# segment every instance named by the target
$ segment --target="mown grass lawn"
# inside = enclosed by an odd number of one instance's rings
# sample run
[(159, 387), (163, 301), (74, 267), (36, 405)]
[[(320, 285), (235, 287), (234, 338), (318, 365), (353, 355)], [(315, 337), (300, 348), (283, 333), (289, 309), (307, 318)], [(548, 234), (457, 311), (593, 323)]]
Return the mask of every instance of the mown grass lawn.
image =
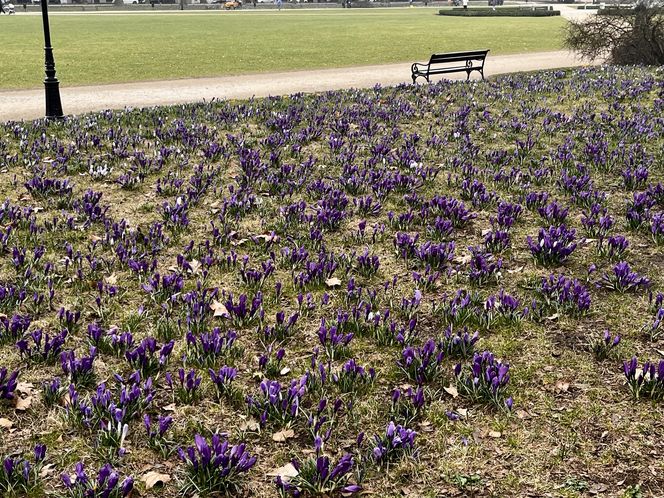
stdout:
[[(435, 15), (435, 9), (379, 9), (351, 11), (338, 9), (333, 11), (176, 13), (51, 15), (51, 24), (58, 74), (64, 85), (74, 85), (197, 77), (424, 60), (433, 52), (489, 47), (493, 54), (517, 53), (560, 49), (563, 19), (448, 19)], [(39, 87), (43, 76), (43, 42), (40, 16), (0, 17), (0, 89)]]

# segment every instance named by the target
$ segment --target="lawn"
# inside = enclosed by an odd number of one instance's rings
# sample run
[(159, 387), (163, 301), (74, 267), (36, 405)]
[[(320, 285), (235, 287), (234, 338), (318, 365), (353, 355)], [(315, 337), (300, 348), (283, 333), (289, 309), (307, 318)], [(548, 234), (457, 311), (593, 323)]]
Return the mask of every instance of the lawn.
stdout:
[[(662, 71), (640, 67), (598, 67), (505, 76), (491, 81), (376, 88), (233, 102), (222, 101), (89, 115), (46, 124), (42, 121), (0, 125), (0, 400), (0, 461), (0, 495), (69, 498), (99, 496), (85, 490), (107, 463), (119, 473), (102, 486), (132, 485), (144, 496), (276, 496), (280, 486), (285, 496), (383, 496), (387, 497), (664, 496), (661, 444), (664, 390), (664, 203)], [(88, 478), (65, 483), (81, 461)], [(37, 470), (22, 472), (37, 443)]]
[[(433, 52), (490, 47), (493, 55), (559, 49), (561, 45), (561, 29), (565, 21), (561, 19), (450, 19), (437, 16), (435, 9), (397, 9), (341, 10), (319, 11), (234, 12), (192, 13), (51, 15), (51, 25), (58, 75), (63, 84), (74, 85), (196, 77), (424, 60)], [(0, 16), (0, 89), (38, 87), (43, 76), (43, 42), (40, 16)]]

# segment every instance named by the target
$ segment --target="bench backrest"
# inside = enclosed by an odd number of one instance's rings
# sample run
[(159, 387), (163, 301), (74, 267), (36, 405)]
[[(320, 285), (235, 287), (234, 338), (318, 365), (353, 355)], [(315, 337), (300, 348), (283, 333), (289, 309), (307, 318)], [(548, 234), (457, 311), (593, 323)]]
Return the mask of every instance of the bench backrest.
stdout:
[(479, 51), (473, 51), (459, 52), (439, 54), (433, 54), (429, 61), (429, 65), (434, 64), (440, 63), (457, 62), (471, 60), (484, 60), (489, 50), (481, 50)]

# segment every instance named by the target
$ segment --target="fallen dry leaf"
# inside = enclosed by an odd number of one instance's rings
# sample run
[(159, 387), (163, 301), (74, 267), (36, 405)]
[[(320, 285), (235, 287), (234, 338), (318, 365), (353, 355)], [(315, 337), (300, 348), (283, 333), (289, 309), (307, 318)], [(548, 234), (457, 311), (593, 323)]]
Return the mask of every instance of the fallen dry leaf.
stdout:
[(229, 314), (227, 308), (221, 303), (215, 300), (214, 300), (212, 304), (210, 305), (210, 309), (214, 311), (213, 317), (222, 317), (229, 316)]
[(501, 437), (501, 433), (497, 431), (489, 431), (488, 436), (494, 438), (499, 438)]
[(419, 426), (421, 431), (424, 432), (433, 432), (434, 429), (433, 428), (431, 423), (427, 421), (423, 421), (425, 422), (421, 422), (417, 425)]
[(175, 403), (171, 403), (171, 404), (163, 406), (162, 409), (162, 410), (167, 411), (174, 411), (176, 410), (176, 406)]
[(327, 279), (326, 278), (325, 282), (328, 287), (337, 287), (341, 285), (341, 281), (339, 278), (335, 277), (332, 277)]
[(295, 434), (294, 430), (290, 429), (285, 429), (280, 431), (273, 434), (272, 436), (272, 440), (276, 442), (284, 442), (288, 439), (292, 438)]
[(56, 470), (55, 465), (56, 464), (49, 463), (51, 464), (47, 464), (42, 467), (39, 473), (39, 478), (44, 478), (50, 475)]
[(16, 387), (16, 391), (27, 396), (31, 395), (33, 390), (34, 386), (32, 383), (24, 382), (18, 382), (17, 386)]
[(256, 371), (252, 372), (252, 379), (258, 382), (262, 381), (264, 377), (264, 373), (261, 371)]
[(266, 242), (277, 242), (279, 241), (279, 237), (275, 234), (262, 234), (260, 235), (255, 235), (256, 239), (261, 239)]
[(112, 274), (104, 278), (104, 280), (106, 284), (111, 285), (116, 285), (117, 283), (117, 276), (114, 274)]
[(170, 481), (171, 477), (167, 474), (163, 474), (155, 471), (150, 471), (144, 475), (141, 479), (145, 484), (147, 490), (151, 489), (157, 485), (163, 485)]
[(568, 392), (569, 388), (569, 383), (561, 381), (557, 381), (555, 386), (557, 391), (560, 392)]
[(20, 411), (25, 411), (30, 407), (32, 402), (32, 397), (30, 396), (25, 397), (27, 398), (17, 398), (15, 408), (15, 410)]
[(249, 420), (240, 425), (239, 429), (242, 431), (257, 431), (260, 429), (260, 425), (257, 421), (253, 420)]
[(458, 397), (458, 391), (455, 386), (449, 385), (451, 386), (445, 387), (443, 388), (445, 392), (446, 392), (452, 396), (454, 398)]
[(11, 420), (4, 418), (0, 418), (0, 427), (7, 429), (9, 429), (13, 427), (13, 423)]
[(522, 409), (518, 409), (517, 411), (516, 409), (516, 415), (518, 419), (524, 420), (530, 418), (530, 414), (526, 411)]
[(267, 474), (268, 477), (275, 477), (279, 476), (283, 478), (288, 478), (295, 477), (299, 474), (297, 470), (292, 463), (288, 463), (281, 467), (274, 469)]
[(190, 262), (191, 272), (192, 274), (196, 274), (200, 272), (202, 265), (198, 260), (195, 259)]
[(471, 255), (462, 255), (464, 256), (459, 256), (455, 257), (453, 261), (457, 263), (464, 264), (466, 264), (471, 261), (472, 257)]

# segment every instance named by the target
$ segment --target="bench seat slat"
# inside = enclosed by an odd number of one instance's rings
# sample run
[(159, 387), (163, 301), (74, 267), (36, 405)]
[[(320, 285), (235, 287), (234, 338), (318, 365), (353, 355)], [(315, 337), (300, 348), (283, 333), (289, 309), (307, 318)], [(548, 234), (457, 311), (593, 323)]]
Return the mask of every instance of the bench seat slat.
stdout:
[(489, 51), (473, 51), (471, 52), (459, 52), (439, 54), (432, 54), (431, 58), (444, 58), (467, 57), (485, 57)]
[(448, 63), (455, 62), (471, 60), (482, 60), (484, 59), (483, 55), (482, 57), (463, 57), (443, 58), (433, 59), (433, 58), (429, 61), (429, 65), (434, 64)]
[(439, 74), (459, 72), (463, 72), (469, 70), (479, 70), (479, 66), (467, 66), (469, 67), (463, 66), (457, 66), (459, 67), (444, 68), (440, 68), (429, 70), (428, 73), (429, 75)]

